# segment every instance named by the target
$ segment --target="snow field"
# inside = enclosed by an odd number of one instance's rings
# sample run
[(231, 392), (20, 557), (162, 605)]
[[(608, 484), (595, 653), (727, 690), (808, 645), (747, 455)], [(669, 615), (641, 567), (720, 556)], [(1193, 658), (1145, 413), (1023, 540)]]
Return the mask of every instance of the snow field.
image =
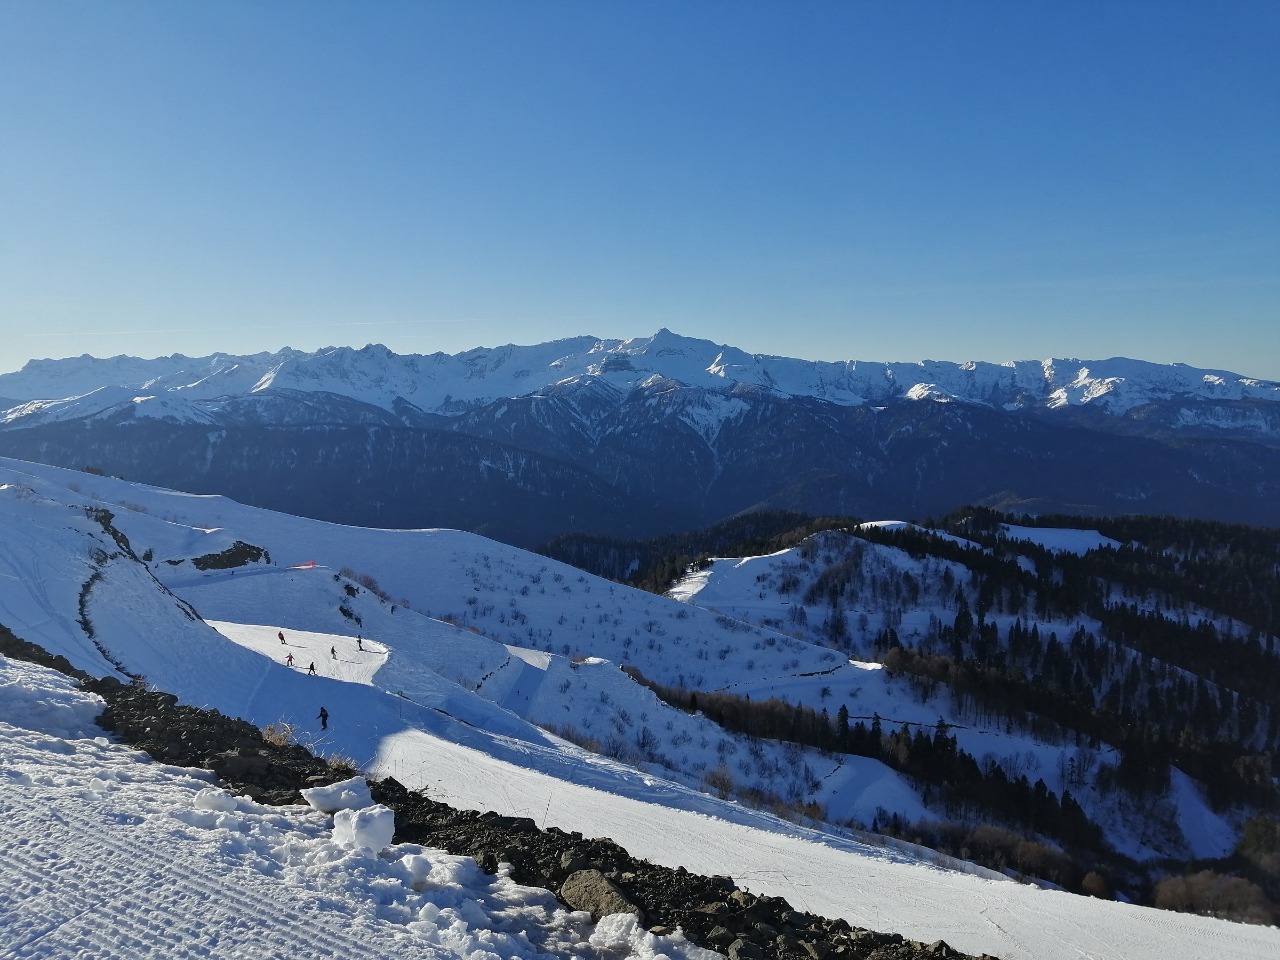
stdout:
[(538, 824), (612, 838), (636, 856), (701, 873), (727, 875), (752, 892), (784, 897), (796, 908), (929, 942), (940, 938), (970, 954), (988, 953), (1006, 960), (1068, 960), (1116, 958), (1127, 960), (1247, 960), (1280, 956), (1280, 930), (1243, 925), (1083, 897), (1007, 881), (992, 880), (927, 865), (903, 853), (805, 829), (758, 812), (636, 774), (624, 790), (598, 776), (598, 765), (583, 766), (580, 776), (550, 775), (531, 764), (514, 766), (420, 731), (408, 731), (385, 742), (372, 772), (391, 774), (456, 806), (492, 809), (507, 815), (532, 817)]
[(1120, 547), (1121, 543), (1104, 536), (1095, 530), (1087, 530), (1029, 527), (1001, 524), (1001, 533), (1009, 539), (1031, 542), (1051, 551), (1082, 555), (1092, 550), (1104, 547), (1113, 548)]
[(586, 913), (567, 911), (545, 890), (519, 886), (503, 872), (488, 877), (472, 860), (409, 844), (391, 846), (391, 811), (379, 807), (339, 810), (334, 817), (305, 806), (270, 808), (210, 785), (211, 774), (158, 764), (103, 737), (80, 737), (102, 704), (51, 671), (0, 657), (0, 814), (6, 826), (0, 873), (0, 954), (6, 957), (165, 958), (247, 957), (298, 958), (464, 957), (473, 960), (562, 957), (708, 960), (715, 955), (676, 938), (658, 938), (637, 927), (633, 917), (613, 917), (594, 925)]
[[(635, 855), (702, 873), (727, 875), (752, 892), (782, 896), (798, 908), (927, 941), (941, 938), (959, 949), (1007, 958), (1125, 957), (1134, 960), (1204, 956), (1259, 957), (1280, 946), (1278, 931), (1227, 924), (1230, 933), (1219, 950), (1215, 932), (1222, 922), (1107, 902), (963, 874), (923, 864), (910, 854), (804, 828), (597, 756), (508, 741), (505, 761), (476, 739), (460, 743), (453, 727), (437, 726), (432, 732), (409, 728), (382, 739), (370, 773), (390, 776), (454, 805), (534, 818), (537, 824), (613, 838)], [(578, 670), (602, 669), (620, 676), (608, 663), (579, 665)]]

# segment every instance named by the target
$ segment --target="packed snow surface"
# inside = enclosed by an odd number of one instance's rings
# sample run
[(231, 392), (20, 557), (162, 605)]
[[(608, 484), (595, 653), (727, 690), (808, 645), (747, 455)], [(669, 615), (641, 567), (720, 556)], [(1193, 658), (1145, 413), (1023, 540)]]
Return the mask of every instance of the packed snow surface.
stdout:
[(587, 913), (567, 911), (548, 891), (518, 885), (503, 871), (488, 877), (473, 860), (410, 844), (391, 844), (393, 813), (380, 805), (341, 809), (333, 816), (307, 806), (268, 807), (213, 786), (210, 773), (157, 764), (140, 752), (112, 743), (91, 723), (102, 704), (52, 671), (0, 657), (0, 815), (4, 823), (4, 852), (0, 859), (0, 954), (5, 957), (164, 958), (467, 958), (473, 960), (562, 957), (708, 960), (716, 955), (677, 938), (653, 937), (628, 916), (607, 917), (595, 925)]

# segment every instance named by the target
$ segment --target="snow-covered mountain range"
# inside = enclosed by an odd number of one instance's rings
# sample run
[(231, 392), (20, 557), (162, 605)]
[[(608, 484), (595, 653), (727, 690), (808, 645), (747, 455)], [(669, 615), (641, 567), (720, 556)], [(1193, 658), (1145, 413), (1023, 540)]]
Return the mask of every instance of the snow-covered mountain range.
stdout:
[[(472, 534), (446, 530), (380, 530), (338, 526), (248, 507), (220, 497), (197, 496), (41, 465), (6, 460), (0, 463), (0, 624), (93, 674), (140, 678), (193, 704), (212, 706), (260, 725), (284, 721), (306, 731), (305, 743), (451, 801), (616, 839), (638, 856), (708, 874), (722, 874), (821, 914), (1000, 957), (1261, 958), (1280, 948), (1275, 930), (1162, 912), (1014, 884), (995, 873), (935, 859), (826, 822), (804, 827), (706, 793), (708, 783), (763, 788), (797, 804), (815, 800), (837, 820), (868, 823), (882, 810), (920, 817), (929, 803), (908, 780), (878, 761), (745, 737), (667, 705), (617, 667), (624, 663), (656, 681), (825, 707), (839, 699), (894, 723), (953, 726), (967, 749), (1033, 771), (1059, 792), (1066, 748), (993, 721), (984, 726), (940, 697), (924, 703), (883, 670), (769, 625), (783, 600), (763, 603), (782, 577), (798, 577), (804, 552), (728, 560), (686, 581), (671, 599), (642, 593)], [(332, 856), (315, 824), (256, 823), (253, 804), (200, 808), (189, 780), (171, 798), (151, 771), (118, 772), (119, 757), (47, 719), (69, 695), (53, 692), (25, 698), (41, 708), (0, 714), (0, 744), (34, 773), (5, 796), (27, 824), (38, 823), (34, 787), (44, 775), (62, 784), (58, 805), (94, 798), (93, 815), (114, 822), (113, 850), (127, 844), (130, 823), (154, 835), (155, 819), (188, 802), (218, 829), (247, 838), (256, 863), (267, 863), (278, 850)], [(1106, 817), (1114, 841), (1134, 856), (1223, 853), (1236, 826), (1208, 809), (1200, 787), (1179, 772), (1162, 804), (1162, 833), (1140, 826), (1142, 810), (1110, 811), (1081, 791), (1093, 814)], [(900, 549), (868, 545), (862, 561), (902, 580), (964, 582), (965, 570), (953, 563), (927, 569)], [(148, 814), (132, 821), (100, 802), (114, 784), (148, 783)], [(1085, 550), (1104, 542), (1083, 532), (1008, 531), (1060, 549)], [(49, 736), (67, 737), (78, 768), (36, 770)], [(362, 921), (393, 938), (396, 910), (389, 906)], [(5, 682), (28, 688), (45, 685), (0, 661)], [(332, 720), (322, 733), (313, 718), (322, 704)], [(293, 841), (271, 839), (287, 827), (307, 834)], [(805, 619), (820, 620), (824, 600)]]
[(1116, 415), (1153, 402), (1280, 401), (1280, 383), (1256, 380), (1228, 372), (1118, 358), (1092, 361), (1061, 359), (1000, 363), (813, 361), (748, 353), (738, 348), (678, 335), (664, 329), (650, 337), (619, 341), (582, 337), (535, 345), (476, 349), (456, 355), (398, 355), (377, 344), (358, 349), (334, 346), (310, 354), (288, 349), (270, 354), (192, 358), (179, 355), (148, 360), (129, 357), (32, 360), (19, 372), (0, 375), (0, 395), (15, 402), (4, 418), (10, 423), (98, 413), (132, 402), (139, 416), (217, 421), (227, 399), (289, 391), (345, 397), (403, 418), (407, 406), (423, 413), (454, 415), (507, 398), (548, 395), (589, 384), (616, 401), (629, 392), (665, 383), (732, 394), (736, 389), (759, 390), (791, 398), (808, 398), (849, 406), (906, 400), (957, 400), (1009, 409), (1090, 406)]
[(381, 346), (234, 356), (39, 360), (0, 379), (0, 453), (230, 497), (319, 519), (386, 527), (449, 526), (531, 546), (569, 531), (631, 537), (703, 527), (745, 510), (767, 505), (817, 514), (926, 517), (970, 502), (1040, 512), (1158, 513), (1280, 525), (1280, 385), (1219, 371), (1122, 359), (1029, 361), (1005, 364), (819, 362), (758, 355), (665, 331), (625, 342), (584, 338), (429, 356), (398, 356)]

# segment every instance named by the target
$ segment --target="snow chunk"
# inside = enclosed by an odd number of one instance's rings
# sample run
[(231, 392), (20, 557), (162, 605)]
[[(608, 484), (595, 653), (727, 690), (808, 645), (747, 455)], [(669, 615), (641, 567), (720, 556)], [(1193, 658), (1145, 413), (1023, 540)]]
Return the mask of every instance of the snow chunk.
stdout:
[(368, 850), (376, 854), (388, 848), (392, 842), (395, 828), (394, 811), (380, 804), (359, 809), (344, 809), (337, 812), (334, 817), (333, 840), (341, 846)]
[(236, 798), (223, 789), (215, 787), (210, 787), (199, 790), (193, 801), (194, 807), (199, 810), (218, 812), (231, 812), (237, 809), (237, 802)]
[(420, 890), (424, 888), (430, 876), (433, 866), (433, 861), (430, 857), (423, 854), (416, 853), (403, 856), (399, 862), (409, 875), (409, 882), (411, 887), (416, 890)]
[(300, 791), (304, 800), (314, 808), (326, 813), (335, 813), (339, 811), (357, 809), (371, 806), (373, 802), (367, 783), (363, 777), (356, 777), (326, 786), (304, 789)]

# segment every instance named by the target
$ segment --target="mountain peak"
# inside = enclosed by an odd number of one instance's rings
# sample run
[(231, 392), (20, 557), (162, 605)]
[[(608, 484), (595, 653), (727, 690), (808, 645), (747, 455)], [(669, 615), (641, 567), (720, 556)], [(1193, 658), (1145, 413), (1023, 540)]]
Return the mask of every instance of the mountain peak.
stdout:
[[(277, 352), (238, 357), (225, 354), (193, 359), (180, 354), (148, 360), (122, 356), (99, 360), (88, 355), (62, 360), (33, 360), (16, 373), (0, 375), (0, 395), (16, 402), (78, 400), (106, 387), (144, 391), (153, 396), (180, 389), (193, 402), (278, 390), (330, 393), (393, 412), (406, 400), (422, 411), (453, 415), (496, 400), (534, 395), (566, 379), (602, 376), (623, 394), (655, 376), (689, 387), (726, 391), (743, 384), (782, 396), (807, 397), (847, 407), (927, 396), (1000, 407), (1056, 409), (1086, 405), (1117, 415), (1147, 404), (1181, 398), (1189, 402), (1280, 401), (1280, 384), (1185, 364), (1159, 364), (1117, 356), (1103, 360), (1057, 359), (960, 363), (932, 360), (892, 363), (808, 360), (749, 353), (737, 347), (684, 336), (662, 326), (650, 337), (617, 340), (579, 337), (526, 346), (510, 344), (451, 355), (398, 355), (381, 343), (358, 347), (329, 347), (309, 353), (286, 347)], [(25, 413), (10, 412), (10, 422), (46, 408), (33, 406)], [(75, 416), (72, 402), (59, 415)], [(93, 403), (101, 411), (102, 394)]]

